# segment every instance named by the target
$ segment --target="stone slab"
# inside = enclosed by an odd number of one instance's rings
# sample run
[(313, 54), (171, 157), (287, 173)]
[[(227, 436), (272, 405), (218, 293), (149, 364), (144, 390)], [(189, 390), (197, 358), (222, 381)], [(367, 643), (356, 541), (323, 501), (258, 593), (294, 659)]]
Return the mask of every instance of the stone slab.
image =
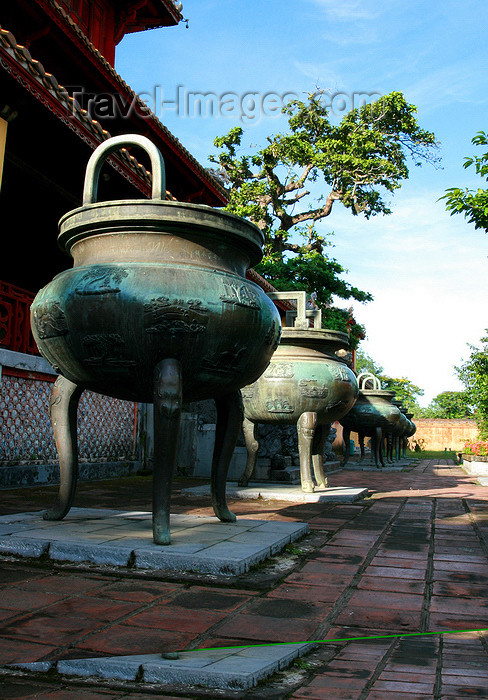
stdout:
[[(317, 489), (312, 493), (306, 493), (301, 490), (301, 486), (287, 483), (274, 484), (253, 482), (244, 488), (230, 482), (226, 490), (228, 498), (245, 499), (254, 499), (261, 498), (267, 500), (290, 501), (301, 503), (323, 503), (327, 502), (344, 503), (350, 503), (366, 496), (368, 492), (368, 487), (331, 487), (323, 489)], [(210, 496), (210, 485), (199, 486), (182, 489), (182, 493), (186, 493), (193, 496)]]
[(296, 658), (302, 656), (313, 648), (313, 643), (261, 645), (247, 647), (231, 647), (219, 649), (204, 649), (180, 652), (177, 659), (165, 659), (159, 654), (153, 654), (60, 660), (56, 662), (38, 662), (9, 665), (8, 667), (36, 673), (51, 673), (55, 671), (64, 676), (72, 676), (110, 679), (118, 681), (136, 681), (141, 684), (141, 691), (144, 683), (199, 685), (209, 688), (232, 689), (249, 689), (255, 687), (257, 683), (274, 673), (287, 667)]
[(473, 476), (477, 476), (488, 477), (488, 462), (476, 461), (475, 460), (471, 461), (463, 460), (462, 469), (469, 475)]
[(204, 517), (182, 514), (173, 514), (170, 519), (171, 545), (163, 546), (154, 544), (152, 537), (152, 514), (148, 512), (85, 508), (72, 508), (63, 521), (43, 521), (41, 512), (0, 516), (0, 554), (31, 558), (49, 557), (52, 561), (85, 563), (115, 567), (130, 567), (142, 570), (165, 570), (211, 574), (236, 575), (245, 573), (254, 565), (281, 551), (286, 545), (309, 533), (308, 523), (254, 520), (242, 518), (233, 523), (222, 523), (215, 517)]

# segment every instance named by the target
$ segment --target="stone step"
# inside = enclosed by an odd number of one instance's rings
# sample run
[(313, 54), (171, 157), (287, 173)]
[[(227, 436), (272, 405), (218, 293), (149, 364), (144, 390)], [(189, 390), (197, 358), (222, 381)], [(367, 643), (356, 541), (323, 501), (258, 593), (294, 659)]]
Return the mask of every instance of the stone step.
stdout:
[(300, 468), (297, 466), (289, 466), (282, 469), (274, 469), (270, 470), (270, 481), (274, 481), (290, 483), (296, 484), (300, 483)]

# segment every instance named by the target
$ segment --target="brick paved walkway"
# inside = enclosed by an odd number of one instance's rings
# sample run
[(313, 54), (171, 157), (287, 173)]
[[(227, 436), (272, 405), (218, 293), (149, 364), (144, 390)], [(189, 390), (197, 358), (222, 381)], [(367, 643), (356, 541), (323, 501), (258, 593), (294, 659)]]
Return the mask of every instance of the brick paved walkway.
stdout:
[[(488, 629), (488, 487), (481, 486), (459, 468), (444, 461), (424, 460), (409, 471), (376, 473), (347, 471), (330, 475), (330, 486), (370, 486), (372, 497), (353, 505), (295, 504), (257, 500), (232, 503), (232, 509), (243, 518), (307, 520), (312, 534), (268, 565), (240, 577), (172, 578), (156, 571), (146, 576), (138, 573), (67, 568), (3, 560), (0, 569), (0, 664), (109, 655), (141, 653), (239, 645), (345, 639), (389, 635), (378, 639), (323, 643), (289, 670), (275, 675), (265, 687), (246, 692), (218, 691), (218, 697), (398, 700), (488, 697), (488, 634), (455, 631)], [(26, 678), (13, 674), (0, 678), (0, 698), (42, 698), (98, 700), (216, 696), (211, 690), (173, 688), (154, 690), (100, 683)], [(134, 478), (119, 482), (101, 482), (80, 485), (76, 506), (150, 508), (150, 481)], [(51, 488), (3, 491), (1, 513), (37, 510), (52, 499)], [(173, 511), (202, 515), (211, 514), (207, 501), (191, 501), (176, 491)], [(450, 631), (455, 633), (412, 636), (407, 634)]]

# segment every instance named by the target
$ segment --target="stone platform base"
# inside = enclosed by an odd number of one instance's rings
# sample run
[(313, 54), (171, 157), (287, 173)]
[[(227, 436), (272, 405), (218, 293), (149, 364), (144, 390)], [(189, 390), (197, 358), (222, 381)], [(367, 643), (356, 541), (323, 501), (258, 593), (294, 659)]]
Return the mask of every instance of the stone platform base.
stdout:
[[(332, 487), (324, 489), (317, 489), (312, 493), (304, 493), (300, 486), (286, 483), (278, 484), (260, 483), (254, 482), (245, 487), (241, 487), (228, 481), (226, 491), (228, 498), (247, 499), (253, 499), (260, 498), (269, 500), (302, 502), (311, 503), (333, 502), (338, 503), (351, 503), (367, 495), (369, 489), (365, 487), (354, 488), (338, 487)], [(194, 496), (210, 496), (210, 485), (183, 488), (181, 492)]]
[(164, 570), (194, 572), (208, 574), (239, 575), (246, 572), (254, 565), (279, 552), (286, 546), (309, 532), (308, 524), (298, 522), (268, 521), (239, 519), (234, 523), (222, 523), (215, 517), (203, 517), (181, 514), (171, 515), (171, 544), (167, 546), (155, 545), (152, 539), (152, 513), (88, 508), (72, 508), (63, 521), (43, 521), (41, 512), (0, 516), (0, 554), (32, 558), (48, 557), (51, 561), (84, 563), (147, 570)]
[(312, 644), (303, 644), (263, 645), (217, 649), (204, 649), (180, 652), (177, 659), (166, 659), (157, 654), (62, 660), (55, 662), (37, 662), (12, 665), (8, 667), (34, 673), (56, 673), (70, 677), (76, 676), (137, 682), (141, 684), (141, 693), (144, 689), (144, 683), (157, 684), (169, 684), (200, 685), (208, 688), (235, 689), (247, 689), (255, 687), (259, 681), (290, 665), (294, 659), (301, 656), (312, 649)]
[(474, 459), (468, 460), (463, 456), (462, 468), (467, 474), (475, 476), (488, 477), (488, 462)]

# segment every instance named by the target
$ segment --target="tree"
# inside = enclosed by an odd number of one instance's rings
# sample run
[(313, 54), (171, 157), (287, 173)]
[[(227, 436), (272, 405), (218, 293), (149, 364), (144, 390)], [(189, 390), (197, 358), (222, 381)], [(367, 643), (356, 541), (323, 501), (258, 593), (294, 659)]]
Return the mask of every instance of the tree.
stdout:
[[(474, 224), (476, 228), (481, 228), (488, 232), (488, 189), (484, 189), (480, 188), (475, 191), (467, 188), (463, 189), (455, 187), (446, 190), (446, 195), (440, 198), (446, 200), (446, 208), (452, 215), (462, 213), (469, 222)], [(488, 151), (479, 156), (473, 157), (466, 157), (463, 166), (465, 169), (474, 165), (476, 173), (488, 181)], [(472, 141), (473, 145), (482, 146), (488, 146), (488, 136), (486, 132), (480, 131), (473, 137)]]
[[(329, 237), (319, 234), (315, 224), (331, 214), (334, 203), (338, 200), (355, 215), (371, 216), (392, 213), (383, 195), (394, 193), (409, 176), (407, 164), (409, 158), (417, 166), (425, 162), (435, 163), (437, 143), (433, 134), (420, 128), (415, 117), (416, 107), (407, 103), (401, 92), (393, 92), (368, 105), (352, 110), (336, 125), (331, 123), (321, 92), (310, 93), (307, 101), (292, 100), (283, 110), (288, 116), (289, 132), (268, 137), (266, 146), (241, 154), (243, 129), (235, 126), (227, 135), (215, 139), (214, 145), (221, 149), (218, 155), (210, 156), (210, 161), (219, 167), (215, 172), (229, 188), (229, 202), (227, 209), (254, 222), (265, 233), (265, 257), (256, 270), (279, 289), (304, 289), (317, 294), (317, 305), (322, 308), (329, 306), (333, 296), (365, 302), (373, 299), (370, 294), (350, 285), (339, 277), (345, 269), (325, 252), (331, 244)], [(344, 311), (341, 323), (346, 324), (348, 314)]]
[(476, 420), (480, 437), (483, 439), (488, 439), (488, 336), (483, 336), (480, 341), (482, 343), (481, 347), (469, 345), (471, 352), (470, 357), (459, 367), (455, 367), (456, 374), (464, 385), (470, 405), (474, 407), (474, 416)]
[(365, 351), (360, 348), (358, 348), (356, 352), (356, 370), (358, 375), (363, 372), (368, 372), (378, 377), (383, 374), (384, 370), (383, 367), (376, 363)]
[(417, 397), (424, 395), (424, 390), (417, 386), (410, 380), (404, 377), (400, 378), (393, 378), (385, 374), (383, 367), (360, 348), (356, 351), (356, 371), (358, 375), (362, 372), (369, 372), (379, 379), (383, 390), (395, 391), (396, 399), (402, 402), (403, 406), (411, 412), (417, 417), (421, 414), (423, 410), (418, 403)]
[(417, 386), (410, 380), (404, 377), (398, 378), (393, 378), (386, 375), (382, 375), (379, 377), (383, 389), (395, 392), (396, 397), (408, 411), (413, 413), (415, 417), (421, 410), (417, 398), (424, 395), (424, 390)]
[(468, 393), (464, 391), (444, 391), (433, 398), (428, 407), (422, 410), (422, 417), (426, 418), (441, 419), (458, 419), (471, 418), (473, 415), (473, 411)]

